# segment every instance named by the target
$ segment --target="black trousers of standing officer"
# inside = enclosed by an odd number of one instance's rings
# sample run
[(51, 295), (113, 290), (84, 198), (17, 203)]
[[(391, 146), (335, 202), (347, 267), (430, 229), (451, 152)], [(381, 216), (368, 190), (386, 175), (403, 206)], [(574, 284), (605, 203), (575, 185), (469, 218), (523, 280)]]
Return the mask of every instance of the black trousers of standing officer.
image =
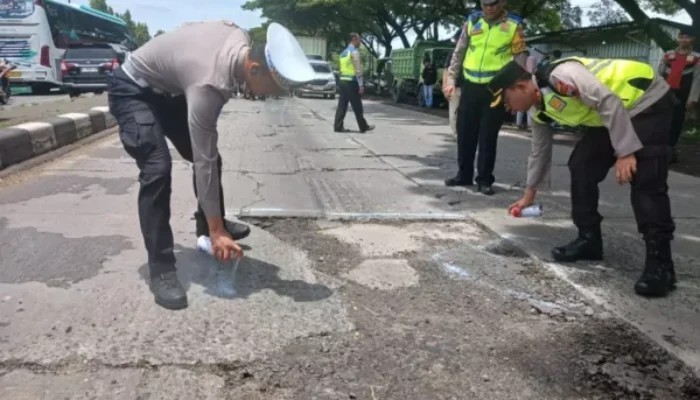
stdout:
[[(172, 159), (166, 140), (166, 136), (182, 157), (189, 162), (193, 162), (193, 152), (189, 134), (187, 104), (184, 96), (172, 97), (155, 94), (152, 90), (140, 87), (120, 69), (116, 69), (109, 88), (109, 107), (120, 127), (119, 136), (125, 150), (135, 160), (140, 171), (139, 177), (140, 187), (138, 195), (138, 207), (141, 229), (147, 251), (151, 277), (174, 270), (175, 262), (173, 233), (169, 222), (171, 214), (170, 204), (172, 180), (171, 172)], [(195, 215), (197, 226), (197, 236), (208, 235), (208, 226), (201, 205)], [(220, 202), (222, 217), (224, 213), (223, 192), (220, 181)], [(222, 163), (219, 156), (218, 165), (220, 180)]]
[[(645, 147), (635, 153), (637, 164), (637, 170), (631, 183), (631, 201), (639, 233), (643, 234), (644, 240), (667, 241), (672, 240), (675, 226), (672, 218), (667, 184), (668, 170), (668, 157), (667, 146), (675, 99), (669, 90), (667, 95), (639, 114), (632, 118), (632, 123), (640, 140)], [(571, 154), (568, 164), (571, 175), (572, 216), (574, 224), (581, 230), (597, 230), (603, 219), (598, 212), (599, 193), (598, 184), (604, 180), (616, 160), (609, 133), (606, 128), (597, 128), (585, 133)]]
[(339, 97), (335, 117), (334, 127), (335, 131), (340, 131), (344, 130), (344, 120), (347, 113), (348, 103), (352, 106), (357, 122), (359, 130), (364, 133), (368, 128), (368, 124), (363, 115), (363, 108), (361, 96), (359, 92), (360, 87), (357, 81), (342, 81), (341, 79), (339, 86)]
[[(477, 84), (465, 80), (462, 86), (462, 93), (459, 106), (457, 123), (458, 161), (460, 181), (470, 183), (475, 180), (478, 185), (489, 186), (493, 184), (495, 180), (493, 174), (496, 158), (498, 135), (505, 116), (505, 109), (502, 103), (494, 108), (489, 107), (494, 97), (485, 84)], [(477, 176), (474, 180), (474, 163), (478, 147)]]

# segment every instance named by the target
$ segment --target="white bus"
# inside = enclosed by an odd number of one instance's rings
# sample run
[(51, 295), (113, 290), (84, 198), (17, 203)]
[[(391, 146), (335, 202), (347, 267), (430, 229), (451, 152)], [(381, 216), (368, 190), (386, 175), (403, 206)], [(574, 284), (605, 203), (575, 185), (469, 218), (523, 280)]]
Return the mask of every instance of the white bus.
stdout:
[(9, 72), (12, 84), (25, 84), (30, 86), (33, 94), (47, 94), (55, 87), (61, 84), (60, 60), (67, 46), (76, 43), (101, 43), (124, 44), (129, 43), (133, 47), (133, 40), (128, 34), (126, 23), (121, 19), (85, 6), (60, 2), (56, 0), (0, 0), (0, 58), (5, 58), (18, 66), (15, 71)]

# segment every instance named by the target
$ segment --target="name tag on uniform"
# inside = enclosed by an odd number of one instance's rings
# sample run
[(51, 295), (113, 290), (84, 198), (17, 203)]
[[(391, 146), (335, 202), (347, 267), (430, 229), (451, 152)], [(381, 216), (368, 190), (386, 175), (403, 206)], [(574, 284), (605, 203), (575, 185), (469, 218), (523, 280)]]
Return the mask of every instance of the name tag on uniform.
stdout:
[(471, 32), (470, 36), (473, 36), (478, 35), (483, 33), (483, 30), (479, 28), (474, 28)]
[(548, 102), (548, 105), (552, 107), (556, 111), (560, 112), (564, 110), (567, 104), (564, 100), (557, 96), (553, 96)]
[(509, 24), (506, 22), (505, 22), (500, 25), (500, 30), (505, 32), (509, 32), (510, 28), (510, 24)]

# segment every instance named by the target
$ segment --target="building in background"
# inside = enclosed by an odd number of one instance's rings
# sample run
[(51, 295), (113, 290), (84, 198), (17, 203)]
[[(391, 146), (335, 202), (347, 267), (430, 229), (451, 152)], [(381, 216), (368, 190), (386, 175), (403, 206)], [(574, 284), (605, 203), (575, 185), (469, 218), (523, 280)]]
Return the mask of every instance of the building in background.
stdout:
[[(597, 26), (558, 31), (529, 36), (527, 42), (532, 54), (540, 59), (556, 50), (562, 51), (562, 57), (575, 56), (583, 56), (597, 58), (616, 58), (633, 59), (646, 62), (656, 67), (664, 55), (664, 50), (655, 43), (644, 31), (641, 25), (635, 22), (626, 22)], [(655, 20), (673, 39), (677, 36), (680, 29), (686, 25), (663, 19), (657, 18)]]

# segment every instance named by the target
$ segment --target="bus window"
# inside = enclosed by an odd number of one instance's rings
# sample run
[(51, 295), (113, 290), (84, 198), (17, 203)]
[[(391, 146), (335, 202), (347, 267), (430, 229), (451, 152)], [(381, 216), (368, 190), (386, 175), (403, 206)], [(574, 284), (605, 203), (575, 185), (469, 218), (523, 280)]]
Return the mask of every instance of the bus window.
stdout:
[(0, 18), (5, 19), (22, 19), (28, 17), (34, 13), (34, 0), (0, 0)]
[(80, 43), (119, 43), (128, 37), (127, 31), (126, 27), (86, 13), (66, 5), (50, 2), (44, 2), (51, 32), (56, 47), (63, 48), (71, 44)]

